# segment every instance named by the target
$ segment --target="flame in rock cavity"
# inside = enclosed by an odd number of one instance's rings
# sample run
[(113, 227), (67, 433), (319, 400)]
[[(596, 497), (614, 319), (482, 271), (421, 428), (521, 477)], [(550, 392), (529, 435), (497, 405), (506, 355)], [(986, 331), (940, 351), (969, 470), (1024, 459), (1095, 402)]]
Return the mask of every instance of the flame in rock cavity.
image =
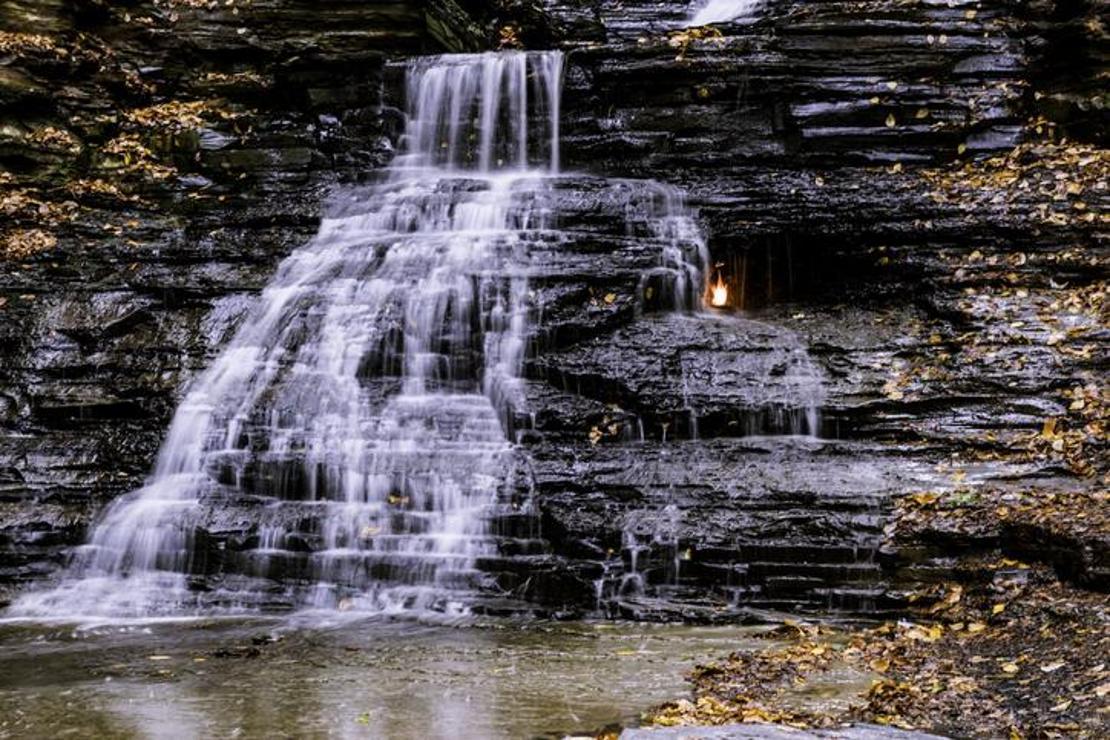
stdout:
[(718, 273), (716, 283), (710, 289), (710, 302), (713, 307), (725, 307), (728, 303), (728, 287), (720, 273)]

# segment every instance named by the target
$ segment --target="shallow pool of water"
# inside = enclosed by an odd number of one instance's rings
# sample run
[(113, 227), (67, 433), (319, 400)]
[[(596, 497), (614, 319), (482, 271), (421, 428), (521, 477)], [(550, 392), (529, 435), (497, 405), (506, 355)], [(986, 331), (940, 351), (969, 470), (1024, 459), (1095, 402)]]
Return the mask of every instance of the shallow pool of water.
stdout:
[(0, 737), (267, 737), (500, 738), (544, 737), (595, 730), (612, 723), (634, 724), (643, 709), (687, 693), (684, 675), (696, 662), (733, 651), (766, 647), (760, 628), (675, 626), (637, 624), (493, 621), (452, 624), (339, 618), (334, 615), (277, 620), (211, 620), (72, 625), (0, 623)]

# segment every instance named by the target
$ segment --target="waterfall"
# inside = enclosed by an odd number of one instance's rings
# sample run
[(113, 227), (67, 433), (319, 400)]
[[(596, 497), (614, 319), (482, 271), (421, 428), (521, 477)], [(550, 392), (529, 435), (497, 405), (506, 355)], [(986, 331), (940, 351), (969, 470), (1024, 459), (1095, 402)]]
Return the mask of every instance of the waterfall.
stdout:
[(711, 24), (728, 22), (752, 14), (762, 0), (704, 0), (698, 4), (697, 9), (686, 24), (689, 28)]
[[(520, 452), (511, 440), (530, 414), (521, 377), (529, 338), (544, 335), (533, 320), (543, 314), (532, 288), (561, 284), (602, 268), (619, 279), (639, 280), (639, 311), (681, 312), (700, 322), (709, 254), (706, 237), (680, 188), (651, 181), (560, 174), (559, 120), (563, 57), (559, 52), (507, 52), (419, 58), (407, 66), (407, 120), (398, 154), (376, 185), (337, 192), (314, 238), (284, 259), (231, 340), (185, 390), (146, 486), (110, 503), (53, 587), (21, 596), (7, 612), (14, 617), (142, 617), (312, 608), (461, 613), (505, 588), (503, 538), (490, 523), (522, 513), (511, 506)], [(683, 369), (683, 395), (694, 435), (698, 423)], [(817, 374), (793, 371), (801, 391), (813, 385)], [(791, 408), (791, 399), (767, 396), (770, 404)], [(808, 371), (802, 352), (788, 367)], [(816, 418), (793, 426), (816, 430)], [(514, 542), (508, 552), (538, 544)]]
[[(151, 616), (212, 609), (244, 610), (269, 606), (459, 610), (466, 594), (484, 578), (474, 563), (496, 550), (486, 520), (511, 475), (513, 451), (506, 434), (517, 403), (529, 309), (527, 259), (521, 235), (549, 227), (543, 201), (549, 178), (557, 172), (562, 53), (511, 53), (429, 57), (411, 63), (407, 77), (408, 115), (402, 150), (378, 186), (339, 195), (312, 240), (285, 259), (228, 346), (190, 384), (172, 422), (148, 484), (108, 506), (54, 590), (26, 595), (11, 607), (11, 615)], [(219, 532), (239, 532), (235, 548)]]

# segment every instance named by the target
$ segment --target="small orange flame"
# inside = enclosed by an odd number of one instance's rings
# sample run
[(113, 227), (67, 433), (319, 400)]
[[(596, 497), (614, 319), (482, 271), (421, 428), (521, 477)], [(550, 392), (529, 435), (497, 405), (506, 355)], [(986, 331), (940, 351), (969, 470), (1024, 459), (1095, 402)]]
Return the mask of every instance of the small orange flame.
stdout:
[(713, 307), (725, 307), (728, 303), (728, 288), (723, 279), (722, 275), (718, 272), (716, 284), (710, 287), (710, 302)]

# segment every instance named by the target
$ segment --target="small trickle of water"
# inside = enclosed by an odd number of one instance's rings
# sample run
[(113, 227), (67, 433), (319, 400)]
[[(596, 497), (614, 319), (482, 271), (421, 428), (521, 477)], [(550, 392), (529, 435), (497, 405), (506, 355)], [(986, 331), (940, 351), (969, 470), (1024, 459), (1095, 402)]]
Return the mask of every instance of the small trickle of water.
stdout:
[(686, 25), (690, 27), (704, 26), (709, 24), (729, 22), (752, 14), (764, 0), (700, 0)]
[(702, 295), (706, 271), (709, 261), (708, 239), (693, 210), (687, 206), (684, 192), (675, 186), (655, 181), (644, 182), (627, 180), (618, 182), (629, 194), (625, 205), (628, 235), (646, 237), (662, 244), (659, 266), (644, 273), (640, 280), (639, 295), (654, 307), (672, 311), (693, 311), (702, 308)]
[[(679, 533), (683, 514), (675, 504), (668, 504), (657, 510), (636, 510), (629, 512), (622, 527), (622, 567), (615, 574), (609, 563), (604, 564), (602, 575), (594, 584), (599, 608), (603, 608), (607, 599), (627, 600), (642, 597), (648, 593), (649, 586), (664, 583), (677, 584), (680, 574), (681, 559)], [(658, 571), (653, 577), (649, 569)]]

